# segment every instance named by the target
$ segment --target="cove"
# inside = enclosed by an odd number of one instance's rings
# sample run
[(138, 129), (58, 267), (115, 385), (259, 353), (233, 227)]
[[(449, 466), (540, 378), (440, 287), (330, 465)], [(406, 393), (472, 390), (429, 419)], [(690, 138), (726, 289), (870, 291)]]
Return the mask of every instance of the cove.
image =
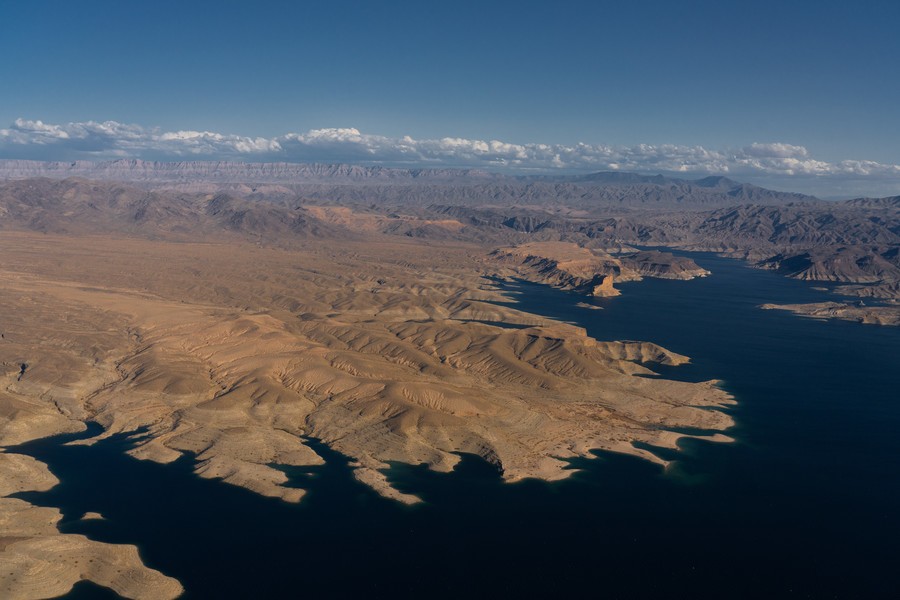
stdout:
[[(326, 461), (322, 467), (286, 470), (292, 484), (309, 490), (301, 505), (291, 505), (192, 474), (189, 455), (168, 466), (135, 460), (123, 454), (135, 441), (119, 435), (89, 447), (63, 445), (77, 436), (57, 436), (10, 449), (45, 461), (62, 483), (48, 492), (19, 494), (37, 505), (60, 507), (66, 517), (61, 529), (108, 542), (137, 544), (146, 563), (183, 582), (187, 598), (301, 597), (309, 595), (396, 597), (481, 597), (585, 595), (594, 598), (675, 597), (706, 598), (893, 598), (898, 590), (900, 478), (900, 329), (835, 321), (824, 322), (757, 308), (759, 304), (822, 301), (829, 296), (804, 283), (708, 254), (689, 255), (713, 275), (693, 281), (648, 280), (621, 285), (622, 297), (592, 300), (602, 311), (578, 307), (585, 297), (522, 281), (504, 285), (520, 309), (582, 325), (595, 338), (647, 340), (692, 357), (692, 365), (655, 369), (665, 376), (692, 380), (719, 379), (737, 399), (732, 445), (683, 440), (676, 465), (666, 471), (644, 460), (608, 453), (574, 461), (572, 478), (555, 484), (533, 481), (504, 485), (497, 470), (475, 457), (465, 455), (456, 471), (443, 475), (415, 465), (393, 465), (387, 475), (400, 490), (422, 496), (424, 505), (406, 507), (382, 498), (354, 480), (347, 459), (313, 439), (308, 442)], [(111, 598), (115, 594), (84, 584), (69, 595), (78, 598)], [(78, 521), (87, 510), (103, 513), (107, 521)]]

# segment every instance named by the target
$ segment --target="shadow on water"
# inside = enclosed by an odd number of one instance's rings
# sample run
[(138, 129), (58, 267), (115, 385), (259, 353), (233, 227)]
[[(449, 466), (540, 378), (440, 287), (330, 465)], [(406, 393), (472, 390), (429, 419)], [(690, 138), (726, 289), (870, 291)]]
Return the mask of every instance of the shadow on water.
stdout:
[[(805, 284), (709, 255), (690, 255), (714, 275), (693, 282), (654, 280), (622, 285), (623, 296), (599, 301), (603, 311), (577, 307), (584, 298), (525, 282), (510, 284), (520, 309), (581, 324), (597, 339), (645, 339), (692, 357), (692, 365), (656, 370), (691, 380), (721, 379), (740, 404), (728, 410), (737, 421), (731, 445), (683, 438), (677, 452), (648, 446), (644, 449), (675, 463), (667, 468), (635, 457), (596, 451), (594, 458), (571, 460), (571, 478), (551, 484), (532, 480), (503, 485), (498, 468), (465, 453), (453, 473), (436, 473), (422, 466), (393, 464), (386, 474), (394, 486), (425, 501), (407, 507), (382, 498), (354, 479), (350, 460), (313, 438), (305, 440), (326, 462), (311, 468), (281, 467), (293, 485), (308, 491), (297, 506), (194, 475), (192, 456), (164, 465), (135, 460), (123, 454), (135, 441), (118, 435), (91, 446), (63, 446), (69, 435), (32, 442), (15, 449), (46, 462), (62, 483), (48, 492), (20, 495), (39, 505), (60, 507), (65, 516), (61, 529), (107, 542), (137, 544), (146, 563), (182, 581), (190, 598), (294, 597), (303, 595), (397, 597), (489, 597), (585, 594), (594, 597), (890, 598), (898, 591), (900, 478), (900, 371), (897, 367), (900, 329), (814, 321), (756, 307), (765, 302), (802, 302), (825, 297)], [(81, 584), (72, 597), (110, 597), (107, 591)], [(103, 513), (105, 521), (78, 521), (87, 510)]]
[(75, 584), (70, 592), (63, 597), (69, 600), (114, 600), (122, 598), (113, 591), (107, 588), (97, 585), (90, 581), (83, 580)]

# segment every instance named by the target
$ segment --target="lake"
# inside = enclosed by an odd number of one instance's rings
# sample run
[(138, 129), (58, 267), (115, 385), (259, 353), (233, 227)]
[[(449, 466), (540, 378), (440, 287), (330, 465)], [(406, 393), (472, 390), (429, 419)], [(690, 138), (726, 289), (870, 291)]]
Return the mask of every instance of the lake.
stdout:
[[(692, 365), (656, 369), (667, 377), (694, 380), (719, 379), (740, 403), (729, 410), (736, 420), (732, 445), (684, 439), (679, 452), (659, 450), (660, 455), (678, 460), (668, 471), (635, 457), (605, 453), (572, 462), (579, 471), (564, 482), (503, 484), (493, 466), (467, 455), (452, 474), (434, 473), (421, 466), (394, 465), (388, 475), (397, 487), (426, 500), (413, 508), (383, 499), (353, 479), (347, 459), (314, 440), (308, 441), (326, 460), (325, 466), (287, 470), (291, 483), (309, 490), (301, 505), (291, 505), (191, 474), (191, 456), (166, 466), (132, 459), (123, 453), (134, 442), (120, 435), (90, 447), (61, 445), (73, 435), (34, 441), (16, 449), (46, 462), (62, 483), (48, 492), (19, 494), (35, 504), (59, 507), (66, 516), (61, 529), (108, 542), (137, 544), (146, 563), (183, 582), (189, 598), (307, 597), (480, 597), (584, 595), (593, 598), (672, 597), (707, 598), (896, 598), (900, 589), (900, 329), (836, 321), (819, 321), (757, 308), (759, 304), (824, 301), (830, 296), (803, 283), (709, 254), (689, 255), (714, 274), (694, 281), (649, 280), (621, 285), (622, 297), (589, 300), (603, 310), (578, 307), (583, 297), (523, 281), (503, 286), (525, 311), (578, 323), (600, 340), (649, 340), (692, 358)], [(79, 584), (71, 598), (110, 598), (116, 595), (90, 584)], [(108, 520), (81, 522), (77, 518), (86, 511), (100, 511)]]

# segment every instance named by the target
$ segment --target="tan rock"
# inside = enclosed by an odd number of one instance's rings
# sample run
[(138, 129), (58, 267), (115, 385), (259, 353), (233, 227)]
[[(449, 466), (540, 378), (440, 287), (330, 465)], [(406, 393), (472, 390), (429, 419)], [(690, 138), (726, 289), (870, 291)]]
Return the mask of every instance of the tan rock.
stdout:
[[(17, 491), (44, 491), (59, 483), (44, 464), (31, 457), (17, 454), (0, 453), (0, 501), (0, 598), (21, 599), (53, 598), (69, 592), (74, 584), (85, 579), (110, 588), (126, 598), (163, 600), (177, 597), (184, 591), (177, 581), (143, 565), (135, 546), (107, 544), (90, 540), (80, 535), (61, 534), (56, 527), (62, 516), (56, 508), (36, 507), (22, 500), (5, 497)], [(98, 518), (97, 513), (89, 513), (82, 518)]]
[[(130, 454), (166, 463), (188, 451), (197, 456), (197, 473), (289, 501), (299, 501), (304, 491), (286, 485), (285, 473), (272, 465), (317, 465), (323, 461), (303, 440), (310, 435), (357, 461), (356, 476), (385, 495), (404, 501), (414, 500), (391, 489), (380, 471), (392, 460), (449, 470), (458, 462), (457, 452), (473, 452), (498, 465), (508, 481), (534, 476), (553, 480), (570, 475), (565, 459), (602, 447), (644, 456), (630, 442), (673, 444), (669, 427), (697, 427), (719, 432), (732, 424), (730, 417), (713, 409), (733, 401), (718, 387), (636, 376), (651, 373), (644, 363), (680, 364), (688, 359), (647, 342), (599, 343), (577, 328), (486, 301), (507, 301), (481, 279), (482, 249), (461, 244), (432, 247), (414, 243), (317, 243), (308, 249), (280, 250), (234, 245), (171, 243), (119, 239), (28, 236), (0, 246), (21, 270), (0, 272), (0, 298), (19, 306), (19, 313), (0, 324), (18, 342), (0, 346), (5, 362), (13, 364), (27, 354), (30, 366), (15, 392), (18, 403), (27, 400), (59, 429), (94, 420), (106, 428), (102, 436), (147, 429)], [(595, 265), (617, 260), (571, 244), (550, 247), (566, 272), (588, 282), (597, 276)], [(66, 378), (53, 377), (53, 365), (66, 365)], [(7, 427), (19, 421), (18, 413), (8, 412)], [(534, 246), (516, 252), (534, 255)]]
[(620, 291), (613, 287), (614, 279), (614, 275), (605, 275), (600, 277), (600, 282), (593, 285), (590, 295), (596, 297), (610, 297), (620, 295)]

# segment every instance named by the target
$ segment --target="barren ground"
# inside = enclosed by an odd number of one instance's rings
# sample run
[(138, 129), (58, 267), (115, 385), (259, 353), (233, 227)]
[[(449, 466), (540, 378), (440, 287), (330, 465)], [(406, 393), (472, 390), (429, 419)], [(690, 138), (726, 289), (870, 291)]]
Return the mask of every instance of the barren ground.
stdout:
[[(709, 430), (709, 439), (722, 440), (732, 418), (715, 409), (733, 401), (712, 383), (690, 384), (650, 376), (647, 360), (675, 365), (688, 360), (651, 343), (598, 343), (578, 328), (491, 303), (502, 298), (483, 275), (512, 273), (490, 257), (488, 248), (456, 242), (391, 241), (371, 242), (312, 241), (291, 250), (266, 248), (246, 242), (186, 243), (2, 231), (0, 235), (0, 378), (0, 448), (57, 433), (83, 430), (85, 421), (99, 422), (107, 434), (148, 430), (130, 453), (139, 458), (168, 463), (187, 451), (196, 458), (195, 472), (291, 502), (301, 501), (303, 490), (284, 486), (285, 474), (272, 465), (313, 465), (323, 460), (303, 441), (309, 435), (352, 458), (357, 478), (384, 495), (407, 503), (418, 500), (391, 488), (382, 472), (390, 461), (424, 463), (437, 470), (452, 470), (460, 452), (476, 453), (497, 466), (508, 481), (531, 477), (553, 480), (569, 476), (567, 459), (601, 448), (662, 460), (631, 444), (638, 441), (672, 448), (681, 436), (669, 428), (694, 427)], [(54, 526), (60, 515), (3, 497), (1, 566), (4, 597), (35, 597), (36, 573), (45, 571), (53, 594), (65, 592), (78, 578), (89, 578), (131, 597), (171, 597), (180, 593), (178, 583), (142, 566), (134, 547), (113, 546), (59, 533)], [(0, 454), (0, 468), (16, 473), (16, 483), (2, 494), (53, 485), (53, 477), (41, 464), (16, 454)], [(120, 567), (97, 571), (66, 557), (92, 554)]]

